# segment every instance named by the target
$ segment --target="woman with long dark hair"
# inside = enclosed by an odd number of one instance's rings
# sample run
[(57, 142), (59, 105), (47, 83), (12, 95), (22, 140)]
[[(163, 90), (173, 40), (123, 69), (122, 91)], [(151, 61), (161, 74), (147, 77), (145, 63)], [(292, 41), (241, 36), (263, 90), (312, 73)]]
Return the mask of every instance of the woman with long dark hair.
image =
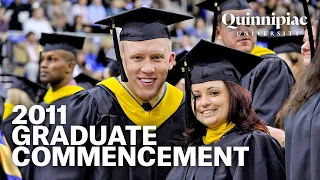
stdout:
[(318, 42), (318, 38), (320, 33), (319, 23), (318, 22), (317, 35), (317, 49), (311, 63), (304, 72), (300, 80), (294, 86), (287, 102), (278, 114), (277, 120), (280, 128), (284, 127), (285, 133), (286, 172), (288, 180), (296, 180), (305, 179), (312, 180), (320, 178), (320, 140), (319, 136), (320, 132), (320, 50)]
[[(204, 146), (219, 147), (225, 152), (228, 147), (241, 147), (245, 146), (249, 147), (249, 152), (246, 152), (243, 158), (244, 162), (244, 167), (238, 166), (238, 152), (232, 152), (232, 165), (228, 166), (222, 163), (218, 166), (203, 167), (197, 163), (196, 167), (189, 165), (185, 167), (180, 166), (173, 168), (169, 175), (167, 176), (167, 180), (182, 180), (186, 179), (207, 180), (224, 180), (228, 179), (247, 180), (257, 179), (264, 180), (276, 180), (285, 179), (284, 162), (284, 154), (279, 144), (269, 135), (266, 127), (253, 110), (251, 97), (248, 91), (241, 86), (241, 76), (245, 75), (258, 64), (262, 61), (260, 58), (249, 54), (215, 44), (202, 40), (187, 54), (186, 58), (187, 64), (191, 69), (190, 73), (186, 73), (186, 96), (192, 101), (187, 101), (187, 112), (190, 126), (186, 133), (186, 141), (188, 146), (196, 146), (200, 148)], [(213, 49), (214, 53), (206, 53), (205, 49)], [(245, 64), (239, 58), (246, 60)], [(213, 163), (216, 160), (211, 159)]]

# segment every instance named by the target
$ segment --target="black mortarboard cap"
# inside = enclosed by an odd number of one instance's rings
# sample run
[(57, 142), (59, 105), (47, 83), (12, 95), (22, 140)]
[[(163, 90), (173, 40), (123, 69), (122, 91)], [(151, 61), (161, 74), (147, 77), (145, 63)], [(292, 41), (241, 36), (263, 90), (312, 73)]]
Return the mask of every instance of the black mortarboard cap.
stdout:
[[(241, 78), (251, 71), (254, 68), (262, 61), (263, 58), (240, 51), (220, 45), (203, 40), (199, 40), (201, 41), (186, 55), (187, 66), (191, 68), (190, 75), (191, 84), (203, 83), (204, 82), (216, 80), (221, 80), (232, 81), (241, 84)], [(210, 53), (203, 51), (206, 49), (211, 49)]]
[(269, 48), (269, 49), (274, 51), (278, 54), (280, 53), (299, 52), (300, 54), (301, 50), (301, 47), (303, 43), (303, 35), (299, 35), (297, 36), (258, 36), (257, 38), (257, 42), (261, 43), (265, 47)]
[(192, 16), (184, 15), (156, 9), (150, 8), (141, 7), (141, 8), (134, 9), (117, 15), (106, 18), (95, 23), (96, 24), (100, 24), (110, 26), (113, 24), (117, 27), (122, 28), (120, 35), (120, 41), (141, 41), (159, 38), (170, 38), (170, 34), (167, 27), (169, 25), (183, 21), (188, 20), (193, 18)]
[(215, 40), (215, 36), (217, 24), (217, 16), (224, 11), (229, 10), (236, 10), (251, 9), (250, 5), (249, 4), (246, 0), (206, 0), (202, 2), (195, 5), (201, 8), (214, 12), (213, 25), (212, 40), (210, 41), (214, 42)]
[(101, 34), (110, 33), (111, 27), (110, 27), (103, 25), (85, 25), (83, 26), (91, 28), (91, 32), (89, 33), (97, 33)]
[(77, 54), (77, 49), (82, 49), (84, 43), (85, 37), (74, 36), (59, 34), (52, 34), (42, 33), (40, 41), (39, 40), (40, 44), (44, 46), (44, 50), (42, 51), (60, 50), (64, 50), (68, 51), (72, 53), (76, 56)]
[(14, 88), (19, 89), (27, 93), (32, 100), (36, 103), (40, 103), (42, 101), (45, 94), (47, 90), (43, 85), (36, 83), (35, 83), (31, 81), (26, 78), (18, 76), (13, 75), (9, 75), (12, 76), (12, 83), (11, 88)]
[(74, 78), (78, 85), (84, 88), (85, 89), (90, 89), (94, 87), (98, 82), (99, 84), (99, 81), (83, 73), (80, 73), (79, 75)]
[(284, 53), (288, 53), (295, 52), (300, 53), (301, 51), (301, 45), (300, 45), (293, 43), (287, 43), (289, 44), (285, 44), (274, 48), (273, 51), (277, 54)]
[(183, 77), (184, 79), (184, 74), (182, 69), (184, 66), (184, 58), (188, 52), (184, 50), (183, 52), (179, 53), (176, 57), (176, 62), (173, 68), (169, 71), (166, 81), (172, 85), (175, 86)]
[(120, 41), (142, 41), (160, 38), (166, 38), (171, 39), (170, 34), (167, 26), (176, 23), (194, 18), (191, 16), (179, 14), (151, 8), (142, 7), (135, 9), (117, 15), (106, 18), (95, 23), (96, 24), (106, 25), (112, 27), (112, 31), (115, 51), (120, 74), (122, 81), (127, 82), (127, 78), (125, 75), (122, 64), (116, 30), (115, 27), (123, 28), (120, 34)]
[(299, 54), (301, 51), (301, 47), (303, 43), (303, 35), (298, 35), (300, 36), (280, 36), (270, 37), (268, 40), (268, 48), (276, 52), (277, 54), (282, 53), (298, 52)]
[(268, 44), (268, 40), (271, 38), (267, 36), (257, 36), (257, 42), (259, 42), (263, 43)]

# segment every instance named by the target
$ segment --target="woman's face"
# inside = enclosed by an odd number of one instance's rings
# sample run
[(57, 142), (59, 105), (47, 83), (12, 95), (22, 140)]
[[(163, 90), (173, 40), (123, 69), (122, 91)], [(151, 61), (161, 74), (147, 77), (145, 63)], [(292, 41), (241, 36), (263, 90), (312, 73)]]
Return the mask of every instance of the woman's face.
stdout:
[(192, 91), (196, 98), (196, 110), (192, 107), (194, 113), (199, 121), (203, 124), (209, 128), (215, 128), (227, 122), (229, 111), (230, 102), (229, 101), (229, 92), (224, 82), (222, 81), (210, 81), (205, 83), (195, 84), (192, 85)]
[[(309, 66), (309, 65), (311, 61), (311, 55), (310, 44), (309, 39), (308, 32), (309, 31), (305, 30), (304, 39), (303, 38), (304, 43), (301, 47), (301, 53), (304, 59), (304, 64), (306, 67)], [(313, 35), (314, 45), (316, 49), (316, 28), (314, 27), (312, 27), (313, 33)]]

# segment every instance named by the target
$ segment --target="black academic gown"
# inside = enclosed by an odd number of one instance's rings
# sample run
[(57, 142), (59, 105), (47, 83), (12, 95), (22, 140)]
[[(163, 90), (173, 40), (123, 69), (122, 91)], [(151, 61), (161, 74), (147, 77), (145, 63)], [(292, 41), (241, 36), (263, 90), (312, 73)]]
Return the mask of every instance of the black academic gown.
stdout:
[[(11, 149), (12, 150), (13, 150), (17, 147), (19, 146), (14, 143), (13, 142), (12, 137), (12, 133), (15, 127), (20, 126), (18, 125), (13, 125), (12, 122), (20, 113), (21, 112), (14, 112), (8, 116), (2, 123), (1, 125), (1, 129), (6, 138), (7, 141)], [(28, 116), (24, 116), (23, 118), (24, 120), (26, 119), (28, 123)], [(29, 123), (28, 127), (30, 125)], [(21, 135), (18, 136), (21, 137)], [(22, 134), (21, 132), (20, 134)]]
[(287, 115), (284, 122), (285, 132), (286, 167), (287, 180), (318, 180), (320, 177), (320, 140), (319, 136), (320, 132), (320, 91), (309, 98), (304, 104), (297, 112)]
[(293, 75), (291, 71), (285, 62), (273, 54), (262, 55), (263, 60), (261, 63), (245, 76), (242, 79), (242, 86), (247, 89), (248, 89), (252, 96), (254, 109), (257, 114), (259, 118), (266, 122), (267, 125), (274, 127), (276, 115), (279, 110), (288, 97), (291, 89), (295, 82)]
[[(246, 134), (240, 134), (235, 128), (227, 132), (220, 141), (207, 145), (199, 144), (203, 146), (212, 146), (212, 153), (214, 153), (214, 147), (221, 147), (225, 153), (226, 147), (245, 146), (249, 146), (249, 152), (245, 152), (244, 159), (244, 166), (242, 167), (238, 166), (238, 153), (233, 151), (232, 154), (232, 166), (226, 166), (221, 159), (220, 161), (220, 165), (207, 167), (201, 166), (185, 166), (187, 167), (180, 166), (174, 167), (168, 175), (167, 180), (285, 180), (284, 158), (284, 153), (279, 144), (271, 137), (263, 132), (257, 131)], [(211, 159), (212, 164), (214, 165), (213, 159)]]
[[(12, 124), (12, 121), (21, 113), (19, 112), (12, 112), (3, 122), (1, 125), (1, 130), (5, 136), (8, 144), (9, 145), (11, 150), (14, 151), (14, 149), (22, 146), (17, 145), (13, 142), (12, 133), (15, 128), (19, 126), (20, 125), (14, 124)], [(28, 166), (30, 165), (23, 167), (18, 167), (20, 171), (23, 178), (24, 179), (30, 179), (26, 177), (25, 178), (25, 170), (31, 167)], [(30, 129), (32, 126), (29, 120), (29, 118), (27, 115), (22, 118), (23, 120), (27, 120), (27, 125), (23, 125), (26, 126)], [(19, 153), (18, 156), (19, 161), (22, 162), (26, 157), (30, 158), (22, 153)], [(22, 142), (23, 139), (19, 138), (26, 132), (20, 131), (19, 130), (18, 137)], [(30, 146), (26, 145), (24, 146), (30, 149)]]
[[(51, 167), (50, 164), (48, 166), (44, 167), (38, 167), (33, 164), (31, 160), (28, 165), (20, 168), (21, 173), (24, 180), (49, 179), (53, 179), (48, 177), (44, 178), (43, 178), (37, 175), (43, 173), (45, 173), (45, 169)], [(55, 112), (55, 116), (56, 124), (52, 126), (49, 122), (49, 114), (50, 113), (46, 112), (46, 117), (43, 124), (40, 125), (48, 127), (49, 133), (48, 137), (52, 137), (56, 125), (60, 125), (60, 118), (56, 118), (60, 116), (60, 113)], [(45, 109), (49, 108), (50, 105), (54, 105), (56, 109), (60, 108), (63, 105), (67, 105), (68, 102), (72, 96), (68, 96), (62, 98), (55, 101), (50, 104), (44, 103), (46, 102), (42, 102), (38, 105), (40, 105)], [(31, 145), (28, 147), (31, 153), (37, 146), (33, 145), (32, 140), (31, 141)], [(44, 157), (43, 153), (39, 153), (39, 154), (38, 158), (41, 163), (44, 159)], [(33, 125), (29, 124), (30, 128), (30, 132), (31, 136), (33, 134), (32, 127)], [(51, 146), (46, 146), (42, 144), (37, 145), (40, 146), (44, 146), (49, 149), (49, 152), (51, 150)], [(26, 158), (31, 159), (31, 155), (29, 154), (30, 155), (26, 155), (22, 158)], [(50, 142), (50, 138), (48, 138), (49, 144)], [(68, 179), (67, 175), (64, 179)], [(35, 116), (38, 117), (37, 113)], [(53, 160), (49, 161), (52, 162), (52, 161)]]
[[(123, 132), (127, 143), (130, 143), (130, 138), (128, 132), (124, 130), (126, 125), (135, 125), (126, 115), (119, 104), (113, 92), (103, 85), (99, 85), (89, 90), (83, 91), (74, 95), (72, 99), (68, 102), (67, 113), (67, 124), (65, 127), (66, 135), (70, 134), (68, 128), (72, 125), (80, 125), (88, 128), (91, 125), (95, 125), (97, 130), (100, 130), (100, 126), (105, 125), (110, 130), (116, 125), (121, 126)], [(137, 161), (137, 166), (133, 167), (129, 167), (125, 162), (124, 166), (110, 167), (105, 167), (101, 166), (97, 167), (51, 167), (47, 166), (36, 172), (34, 179), (45, 179), (56, 180), (60, 179), (77, 180), (164, 180), (171, 169), (171, 167), (157, 167), (156, 165), (149, 167), (142, 167)], [(163, 123), (156, 129), (156, 140), (158, 146), (183, 146), (184, 142), (183, 132), (184, 132), (186, 128), (184, 106), (184, 99), (181, 103), (179, 108)], [(138, 131), (136, 136), (137, 142), (137, 151), (142, 145), (142, 131)], [(96, 139), (100, 139), (101, 131), (96, 131)], [(86, 146), (89, 151), (92, 146), (89, 142)], [(66, 146), (61, 145), (62, 149), (66, 148)], [(149, 157), (154, 159), (157, 157), (149, 156)], [(110, 131), (108, 131), (108, 138), (110, 135)], [(148, 157), (144, 160), (148, 161)]]

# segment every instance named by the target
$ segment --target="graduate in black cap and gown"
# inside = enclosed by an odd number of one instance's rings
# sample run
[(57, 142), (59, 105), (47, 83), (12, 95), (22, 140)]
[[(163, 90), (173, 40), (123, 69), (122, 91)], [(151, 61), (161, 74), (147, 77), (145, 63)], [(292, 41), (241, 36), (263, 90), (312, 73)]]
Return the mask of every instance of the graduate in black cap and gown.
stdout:
[(40, 61), (40, 73), (39, 77), (41, 82), (50, 86), (44, 98), (44, 102), (41, 104), (45, 107), (49, 107), (49, 105), (57, 105), (55, 106), (65, 105), (71, 95), (84, 89), (77, 85), (75, 80), (72, 77), (73, 70), (76, 62), (77, 49), (82, 49), (83, 44), (85, 39), (84, 37), (73, 36), (58, 34), (49, 34), (43, 33), (40, 40), (40, 44), (44, 46), (44, 50), (41, 54)]
[[(42, 33), (40, 44), (44, 46), (44, 49), (40, 57), (40, 81), (45, 84), (49, 84), (49, 88), (40, 104), (45, 109), (49, 108), (53, 104), (57, 110), (63, 105), (67, 105), (68, 102), (72, 95), (85, 89), (82, 87), (77, 85), (76, 81), (72, 78), (73, 71), (76, 61), (77, 49), (82, 49), (85, 37), (72, 36), (59, 34), (50, 34)], [(22, 174), (24, 179), (52, 179), (52, 175), (46, 178), (36, 175), (45, 172), (45, 168), (35, 166), (31, 160), (28, 165), (23, 168)], [(49, 120), (50, 116), (49, 112), (46, 111), (45, 119), (42, 125), (48, 127), (49, 133), (47, 140), (50, 142), (54, 132), (55, 127), (61, 123), (59, 118), (61, 115), (56, 109), (55, 114), (55, 124), (50, 124)], [(39, 152), (38, 158), (41, 163), (44, 159), (44, 155)], [(36, 147), (31, 144), (29, 148), (30, 152)], [(31, 159), (31, 154), (27, 154), (25, 158)], [(46, 146), (50, 151), (52, 146)], [(40, 115), (36, 112), (36, 118)], [(49, 168), (51, 164), (45, 167)], [(31, 128), (30, 134), (33, 133)], [(39, 144), (40, 147), (45, 145)]]
[[(190, 126), (186, 133), (186, 139), (189, 146), (203, 147), (208, 146), (213, 147), (211, 155), (212, 159), (206, 161), (210, 161), (214, 165), (214, 147), (220, 147), (226, 155), (226, 147), (241, 147), (245, 146), (249, 147), (249, 152), (245, 152), (244, 158), (244, 166), (238, 166), (238, 154), (234, 150), (232, 153), (232, 161), (231, 166), (227, 166), (220, 160), (220, 166), (201, 166), (196, 160), (196, 166), (190, 166), (190, 160), (186, 167), (180, 166), (174, 167), (168, 175), (167, 180), (187, 180), (191, 179), (200, 180), (230, 180), (234, 179), (239, 180), (281, 180), (285, 179), (284, 161), (284, 153), (277, 141), (269, 135), (266, 127), (253, 110), (251, 98), (249, 92), (241, 86), (241, 77), (245, 75), (258, 65), (262, 59), (258, 57), (203, 40), (201, 40), (194, 48), (190, 50), (186, 57), (187, 64), (186, 69), (190, 68), (190, 72), (186, 71), (186, 93), (190, 94), (192, 100), (190, 104), (187, 104), (188, 111), (192, 112), (188, 117), (190, 122)], [(238, 62), (237, 56), (245, 58), (247, 63)], [(204, 50), (211, 49), (217, 53), (209, 53)]]
[[(237, 28), (235, 29), (228, 28), (222, 21), (222, 16), (225, 14), (230, 13), (237, 17), (247, 17), (246, 13), (249, 12), (252, 16), (252, 11), (247, 1), (245, 0), (205, 0), (196, 6), (215, 12), (212, 41), (215, 41), (220, 44), (261, 57), (264, 59), (260, 64), (249, 73), (242, 78), (242, 86), (249, 90), (253, 99), (253, 106), (258, 116), (270, 126), (274, 126), (276, 115), (279, 110), (288, 97), (291, 89), (295, 81), (292, 73), (284, 61), (279, 58), (276, 53), (266, 48), (256, 46), (257, 36), (257, 30), (255, 25), (247, 26), (240, 25), (238, 26), (231, 22), (230, 15), (226, 16), (226, 23), (231, 24)], [(238, 60), (246, 64), (246, 59), (238, 56)], [(244, 31), (249, 33), (249, 35), (245, 35)]]
[[(320, 158), (319, 154), (320, 150), (320, 140), (319, 136), (320, 130), (320, 72), (320, 49), (317, 43), (315, 54), (312, 57), (311, 62), (293, 88), (288, 100), (279, 113), (277, 119), (279, 123), (280, 127), (284, 127), (285, 133), (286, 175), (288, 180), (298, 180), (305, 179), (312, 180), (319, 179), (320, 175)], [(319, 25), (316, 33), (319, 38), (320, 30)], [(309, 35), (309, 43), (313, 37)], [(310, 34), (314, 34), (311, 31)]]
[[(67, 106), (67, 122), (65, 129), (67, 134), (71, 125), (81, 125), (87, 128), (91, 125), (95, 125), (98, 130), (103, 126), (107, 126), (108, 130), (107, 138), (110, 138), (110, 132), (115, 125), (121, 126), (123, 132), (126, 125), (150, 126), (155, 126), (157, 146), (182, 146), (184, 143), (182, 134), (186, 127), (184, 115), (184, 103), (183, 92), (165, 82), (168, 72), (172, 67), (176, 55), (171, 51), (171, 44), (169, 31), (167, 26), (185, 20), (192, 19), (192, 17), (150, 8), (138, 8), (97, 22), (97, 24), (112, 26), (113, 30), (114, 45), (119, 69), (120, 77), (113, 77), (101, 82), (94, 88), (78, 93), (72, 97)], [(172, 167), (160, 167), (155, 164), (149, 167), (145, 167), (136, 162), (136, 166), (130, 167), (126, 161), (123, 166), (111, 167), (106, 166), (74, 167), (45, 167), (45, 171), (37, 172), (36, 179), (75, 179), (73, 180), (90, 179), (127, 180), (131, 179), (152, 180), (163, 180)], [(142, 132), (138, 130), (136, 138), (136, 146), (137, 151), (143, 146), (142, 141)], [(116, 31), (115, 27), (123, 28), (120, 34), (120, 43), (118, 44)], [(153, 159), (157, 157), (146, 153), (144, 157)], [(126, 142), (130, 142), (130, 138), (128, 134), (124, 133)], [(96, 131), (96, 139), (100, 139), (101, 132)], [(89, 141), (86, 145), (88, 150), (93, 146)], [(113, 144), (113, 146), (118, 146), (118, 144)]]

